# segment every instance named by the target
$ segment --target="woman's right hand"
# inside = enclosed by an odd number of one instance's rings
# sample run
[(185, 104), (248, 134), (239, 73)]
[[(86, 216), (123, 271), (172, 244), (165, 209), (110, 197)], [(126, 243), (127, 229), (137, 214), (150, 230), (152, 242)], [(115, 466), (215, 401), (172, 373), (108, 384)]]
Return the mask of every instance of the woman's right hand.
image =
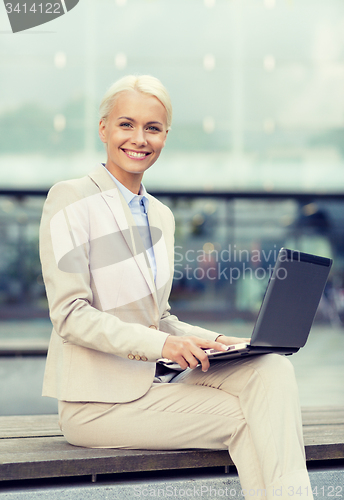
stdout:
[(204, 373), (209, 369), (209, 362), (208, 357), (204, 351), (204, 349), (215, 349), (219, 351), (223, 351), (226, 350), (226, 346), (220, 342), (203, 339), (195, 336), (175, 336), (169, 335), (166, 340), (162, 352), (162, 356), (179, 364), (183, 370), (189, 367), (193, 369), (197, 367), (200, 362)]

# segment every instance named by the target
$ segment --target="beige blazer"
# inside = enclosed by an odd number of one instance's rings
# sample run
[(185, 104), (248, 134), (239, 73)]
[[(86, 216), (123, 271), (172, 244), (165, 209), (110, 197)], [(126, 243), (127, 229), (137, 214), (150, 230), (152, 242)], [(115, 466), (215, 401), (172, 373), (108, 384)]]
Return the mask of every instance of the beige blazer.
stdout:
[(57, 183), (49, 192), (43, 211), (40, 230), (40, 256), (53, 327), (47, 358), (42, 395), (68, 401), (128, 402), (139, 398), (150, 389), (155, 373), (155, 363), (162, 355), (163, 346), (168, 335), (196, 335), (213, 341), (219, 334), (181, 322), (170, 313), (168, 302), (173, 276), (174, 236), (174, 219), (170, 209), (150, 195), (148, 216), (157, 268), (157, 274), (154, 282), (146, 253), (130, 210), (119, 190), (103, 167), (99, 165), (95, 171), (84, 178)]

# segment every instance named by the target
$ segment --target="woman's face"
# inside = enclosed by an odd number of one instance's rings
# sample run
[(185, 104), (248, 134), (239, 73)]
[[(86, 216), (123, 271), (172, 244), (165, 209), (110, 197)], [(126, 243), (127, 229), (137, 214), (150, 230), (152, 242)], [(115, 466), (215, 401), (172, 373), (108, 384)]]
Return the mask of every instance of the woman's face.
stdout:
[(101, 120), (99, 126), (99, 134), (102, 142), (106, 143), (107, 155), (107, 168), (115, 177), (127, 187), (137, 181), (140, 183), (144, 172), (157, 160), (165, 143), (167, 135), (167, 126), (166, 109), (156, 97), (131, 90), (120, 93), (110, 114), (106, 120)]

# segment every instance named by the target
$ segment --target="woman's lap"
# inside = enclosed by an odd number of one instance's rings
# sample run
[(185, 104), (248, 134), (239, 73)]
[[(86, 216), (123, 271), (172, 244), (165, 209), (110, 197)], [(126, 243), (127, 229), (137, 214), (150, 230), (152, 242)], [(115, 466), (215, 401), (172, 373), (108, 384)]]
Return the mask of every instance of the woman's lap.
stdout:
[(272, 374), (284, 363), (280, 356), (268, 355), (244, 360), (240, 360), (211, 367), (206, 374), (199, 369), (189, 370), (179, 376), (171, 383), (154, 384), (147, 394), (135, 401), (120, 404), (59, 402), (60, 419), (62, 430), (67, 440), (72, 444), (89, 447), (100, 447), (144, 449), (226, 448), (230, 436), (245, 424), (245, 420), (240, 400), (240, 395), (255, 369)]
[(239, 403), (236, 397), (208, 387), (162, 383), (153, 385), (147, 394), (137, 400), (127, 403), (114, 404), (108, 403), (99, 403), (59, 402), (60, 425), (67, 440), (72, 444), (80, 446), (99, 448), (165, 449), (198, 448), (222, 449), (226, 448), (225, 442), (228, 437), (244, 420)]

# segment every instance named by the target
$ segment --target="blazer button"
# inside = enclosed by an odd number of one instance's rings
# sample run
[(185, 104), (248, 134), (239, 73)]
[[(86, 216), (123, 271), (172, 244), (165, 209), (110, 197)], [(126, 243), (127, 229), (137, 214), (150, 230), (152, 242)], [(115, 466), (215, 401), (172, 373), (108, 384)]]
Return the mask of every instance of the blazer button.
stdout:
[(148, 361), (148, 358), (146, 356), (142, 356), (141, 359), (143, 361)]
[(150, 325), (149, 328), (157, 330), (157, 327), (154, 325)]
[(136, 357), (132, 354), (129, 354), (128, 357), (131, 361), (132, 360)]
[(135, 359), (139, 361), (141, 360), (141, 356), (139, 355), (135, 355)]

